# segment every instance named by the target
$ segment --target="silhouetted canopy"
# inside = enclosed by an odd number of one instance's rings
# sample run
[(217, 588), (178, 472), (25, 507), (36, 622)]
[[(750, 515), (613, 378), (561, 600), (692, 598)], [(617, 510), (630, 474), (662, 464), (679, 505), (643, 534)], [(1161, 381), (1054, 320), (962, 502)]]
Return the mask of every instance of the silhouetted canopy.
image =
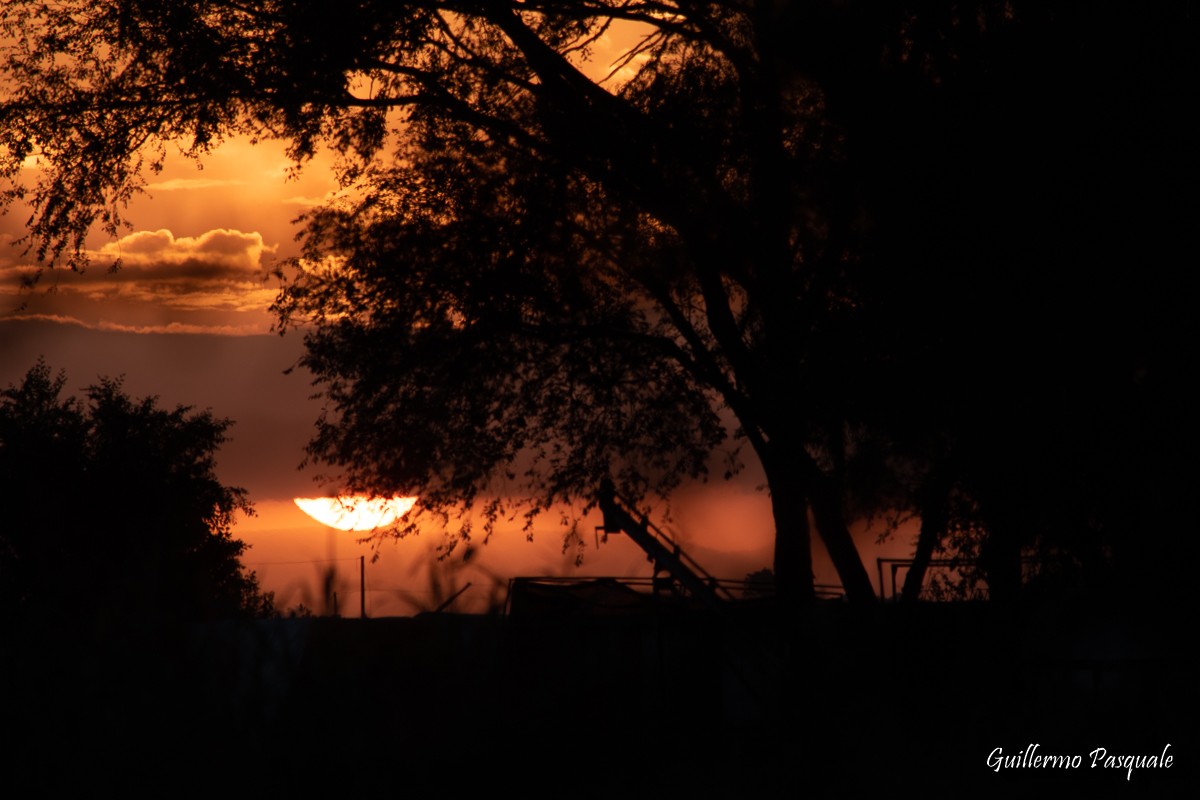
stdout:
[[(1196, 160), (1182, 109), (1195, 83), (1190, 17), (1173, 7), (1138, 13), (1062, 3), (763, 3), (583, 2), (543, 3), (125, 2), (113, 5), (6, 3), (1, 32), (10, 39), (0, 120), (0, 174), (14, 182), (5, 199), (31, 203), (30, 242), (39, 258), (76, 263), (89, 225), (118, 229), (122, 203), (171, 146), (198, 157), (229, 134), (285, 138), (299, 163), (324, 144), (341, 152), (348, 198), (308, 216), (304, 252), (276, 306), (283, 327), (304, 326), (310, 368), (329, 402), (310, 450), (358, 489), (419, 494), (426, 510), (481, 506), (490, 521), (503, 511), (497, 498), (518, 497), (529, 514), (584, 498), (610, 475), (625, 494), (667, 493), (685, 479), (737, 471), (743, 442), (763, 465), (776, 519), (776, 584), (784, 595), (811, 599), (810, 525), (816, 527), (852, 600), (870, 602), (874, 593), (847, 527), (853, 516), (900, 508), (922, 515), (927, 546), (969, 551), (996, 587), (1019, 585), (1021, 557), (1035, 549), (1102, 561), (1178, 512), (1146, 512), (1163, 494), (1136, 481), (1146, 463), (1170, 485), (1162, 460), (1181, 409), (1171, 402), (1185, 330), (1170, 258), (1187, 240)], [(638, 41), (609, 82), (592, 79), (580, 66), (603, 37), (621, 33)], [(1111, 503), (1110, 482), (1132, 491), (1126, 503)], [(41, 173), (21, 172), (33, 155), (45, 160)]]
[(87, 389), (85, 401), (62, 396), (66, 376), (53, 376), (47, 364), (39, 362), (19, 384), (0, 391), (0, 505), (5, 511), (0, 528), (0, 613), (30, 616), (34, 619), (94, 619), (96, 624), (121, 627), (140, 621), (182, 621), (263, 614), (271, 609), (270, 598), (260, 594), (255, 576), (242, 570), (239, 560), (246, 546), (230, 534), (236, 514), (252, 512), (242, 490), (222, 485), (215, 475), (214, 453), (224, 439), (229, 423), (204, 412), (161, 409), (153, 397), (137, 401), (122, 392), (120, 382), (106, 379)]

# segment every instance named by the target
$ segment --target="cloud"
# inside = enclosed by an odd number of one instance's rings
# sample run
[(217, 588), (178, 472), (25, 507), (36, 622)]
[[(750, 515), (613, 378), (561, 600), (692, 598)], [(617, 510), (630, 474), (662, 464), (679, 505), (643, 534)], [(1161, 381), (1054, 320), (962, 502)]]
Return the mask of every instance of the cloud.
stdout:
[(280, 200), (284, 204), (301, 206), (307, 208), (315, 207), (324, 205), (328, 203), (331, 195), (320, 197), (293, 196)]
[(263, 254), (274, 254), (276, 248), (266, 246), (261, 235), (256, 232), (244, 232), (223, 228), (208, 231), (196, 237), (177, 237), (169, 230), (141, 231), (130, 234), (117, 241), (105, 244), (96, 254), (102, 258), (120, 258), (123, 267), (136, 273), (140, 270), (153, 271), (161, 277), (163, 273), (188, 264), (192, 269), (211, 272), (252, 272), (259, 271)]
[(246, 181), (229, 179), (191, 178), (176, 178), (147, 184), (146, 189), (153, 191), (170, 191), (193, 190), (246, 185)]
[(267, 286), (263, 257), (274, 253), (276, 248), (266, 246), (260, 233), (221, 229), (212, 230), (195, 237), (176, 237), (168, 229), (140, 231), (105, 245), (95, 254), (95, 261), (113, 263), (119, 258), (118, 270), (91, 269), (79, 277), (67, 276), (60, 285), (67, 283), (96, 300), (118, 297), (195, 310), (204, 308), (228, 310), (265, 309), (275, 297), (275, 290)]
[[(9, 315), (42, 315), (65, 322), (73, 319), (90, 328), (134, 332), (245, 334), (267, 332), (273, 321), (267, 310), (279, 292), (263, 262), (277, 250), (265, 243), (260, 233), (220, 228), (193, 237), (174, 235), (170, 230), (138, 231), (91, 252), (92, 266), (81, 272), (59, 269), (42, 269), (26, 264), (0, 265), (0, 298), (10, 298)], [(34, 276), (37, 280), (30, 289), (29, 284)]]
[(256, 325), (235, 326), (231, 325), (203, 325), (175, 322), (159, 325), (130, 325), (104, 320), (92, 323), (73, 317), (59, 314), (18, 314), (0, 318), (3, 322), (47, 322), (57, 324), (74, 326), (90, 330), (107, 331), (141, 334), (178, 334), (236, 336), (264, 336), (269, 334)]

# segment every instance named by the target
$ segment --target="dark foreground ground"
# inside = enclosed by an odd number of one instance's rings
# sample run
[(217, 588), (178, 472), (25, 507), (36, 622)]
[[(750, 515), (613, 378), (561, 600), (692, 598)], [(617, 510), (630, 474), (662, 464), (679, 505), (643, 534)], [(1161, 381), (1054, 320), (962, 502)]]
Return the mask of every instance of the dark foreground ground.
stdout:
[[(170, 795), (213, 790), (240, 796), (307, 789), (347, 796), (429, 797), (498, 794), (560, 798), (711, 797), (918, 797), (1197, 797), (1197, 663), (1189, 642), (1196, 628), (1180, 613), (1047, 609), (1002, 612), (986, 605), (887, 607), (863, 613), (832, 604), (786, 623), (767, 607), (721, 621), (700, 613), (663, 609), (604, 616), (571, 613), (500, 617), (431, 616), (373, 620), (309, 619), (207, 625), (179, 633), (18, 628), (7, 631), (1, 664), (5, 774), (38, 790), (147, 787)], [(1170, 768), (1123, 769), (1091, 765), (1097, 747), (1108, 755), (1173, 756)], [(1078, 767), (989, 766), (989, 759), (1022, 755), (1080, 756)]]

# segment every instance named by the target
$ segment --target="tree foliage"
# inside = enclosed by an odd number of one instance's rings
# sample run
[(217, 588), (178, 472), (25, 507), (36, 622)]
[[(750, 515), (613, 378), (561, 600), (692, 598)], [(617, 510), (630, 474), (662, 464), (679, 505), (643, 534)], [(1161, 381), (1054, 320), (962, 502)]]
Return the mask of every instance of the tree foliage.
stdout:
[(679, 367), (690, 360), (652, 294), (678, 291), (678, 246), (668, 232), (618, 206), (578, 173), (563, 173), (520, 155), (457, 149), (462, 142), (445, 142), (440, 149), (412, 146), (401, 156), (409, 167), (378, 175), (364, 199), (317, 213), (308, 220), (309, 257), (276, 306), (285, 324), (308, 320), (306, 366), (323, 379), (333, 415), (323, 420), (310, 452), (322, 461), (346, 465), (355, 487), (420, 492), (423, 506), (437, 508), (504, 492), (506, 484), (533, 498), (532, 510), (588, 497), (597, 480), (611, 470), (629, 493), (667, 492), (683, 478), (705, 475), (711, 451), (728, 438), (719, 395), (697, 375)]
[[(1152, 66), (1119, 75), (1097, 55), (1124, 28), (1116, 16), (1063, 3), (639, 2), (245, 2), (123, 0), (112, 8), (13, 1), (4, 7), (6, 98), (0, 109), (0, 172), (33, 210), (29, 233), (37, 255), (77, 263), (88, 225), (117, 226), (120, 206), (169, 145), (196, 156), (231, 133), (285, 138), (299, 163), (323, 143), (339, 151), (352, 198), (308, 216), (303, 257), (276, 306), (282, 325), (306, 331), (306, 361), (329, 400), (310, 451), (358, 489), (417, 493), (432, 511), (475, 502), (494, 520), (500, 496), (528, 497), (527, 512), (586, 497), (610, 472), (628, 493), (667, 492), (685, 477), (736, 470), (741, 443), (763, 464), (775, 511), (777, 583), (782, 593), (811, 598), (810, 526), (816, 526), (852, 599), (869, 600), (873, 591), (847, 529), (852, 514), (898, 506), (989, 537), (981, 559), (1008, 573), (1039, 530), (1063, 530), (1048, 498), (1078, 460), (1058, 457), (1088, 438), (1082, 430), (1065, 437), (1052, 420), (1109, 378), (1128, 389), (1101, 357), (1085, 357), (1078, 373), (1055, 373), (1076, 326), (1101, 329), (1122, 293), (1098, 289), (1084, 313), (1068, 288), (1086, 282), (1095, 245), (1123, 216), (1110, 210), (1131, 177), (1131, 161), (1075, 147), (1081, 136), (1153, 144), (1145, 131), (1173, 120), (1170, 100), (1145, 102), (1114, 124), (1105, 99), (1112, 85), (1187, 86), (1191, 67), (1165, 12), (1142, 25)], [(605, 35), (640, 26), (620, 80), (596, 81), (580, 66)], [(1095, 482), (1074, 491), (1073, 524), (1094, 513)], [(1122, 256), (1152, 262), (1162, 253), (1121, 237)], [(39, 152), (47, 165), (25, 186), (22, 160)], [(1140, 440), (1132, 432), (1101, 457), (1105, 462)], [(1137, 336), (1135, 363), (1162, 340)], [(1118, 412), (1108, 407), (1087, 417), (1100, 425)], [(1173, 214), (1178, 190), (1154, 209)], [(1146, 306), (1160, 296), (1149, 289), (1135, 295)], [(1162, 220), (1134, 216), (1158, 231)]]
[(66, 378), (39, 361), (19, 384), (0, 391), (0, 492), (6, 515), (0, 533), (0, 605), (5, 614), (95, 616), (109, 623), (142, 620), (190, 620), (269, 613), (271, 598), (261, 593), (254, 574), (244, 572), (239, 561), (247, 546), (230, 533), (236, 514), (253, 512), (243, 490), (221, 485), (215, 474), (214, 452), (224, 440), (229, 422), (185, 408), (161, 409), (154, 398), (132, 399), (122, 391), (120, 381), (105, 379), (87, 389), (84, 400), (62, 396)]

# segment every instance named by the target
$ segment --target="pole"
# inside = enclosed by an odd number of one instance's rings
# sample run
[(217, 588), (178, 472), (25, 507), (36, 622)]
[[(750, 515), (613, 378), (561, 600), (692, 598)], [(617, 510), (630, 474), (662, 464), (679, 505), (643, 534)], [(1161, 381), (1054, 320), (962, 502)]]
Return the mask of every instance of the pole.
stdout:
[(360, 617), (364, 619), (366, 618), (365, 592), (365, 556), (360, 555)]

